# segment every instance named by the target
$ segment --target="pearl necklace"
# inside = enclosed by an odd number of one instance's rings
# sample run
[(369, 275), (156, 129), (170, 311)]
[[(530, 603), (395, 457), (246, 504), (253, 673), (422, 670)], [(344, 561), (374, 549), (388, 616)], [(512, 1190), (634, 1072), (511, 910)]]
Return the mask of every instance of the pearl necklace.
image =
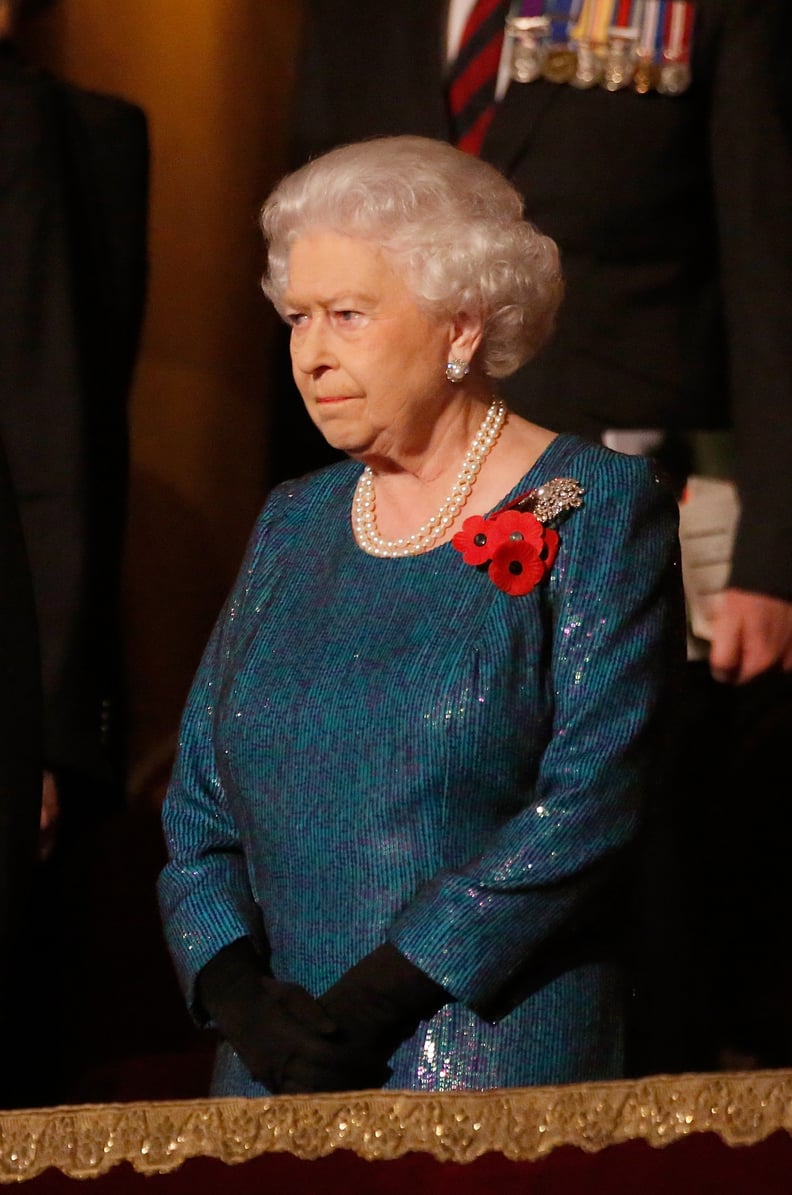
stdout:
[(374, 476), (370, 466), (365, 467), (358, 481), (354, 496), (352, 513), (354, 533), (359, 546), (369, 554), (382, 557), (404, 557), (418, 554), (432, 547), (456, 520), (474, 485), (483, 464), (498, 438), (506, 419), (506, 408), (500, 399), (494, 398), (485, 418), (469, 449), (453, 487), (437, 512), (411, 536), (393, 540), (386, 540), (380, 536), (376, 526)]

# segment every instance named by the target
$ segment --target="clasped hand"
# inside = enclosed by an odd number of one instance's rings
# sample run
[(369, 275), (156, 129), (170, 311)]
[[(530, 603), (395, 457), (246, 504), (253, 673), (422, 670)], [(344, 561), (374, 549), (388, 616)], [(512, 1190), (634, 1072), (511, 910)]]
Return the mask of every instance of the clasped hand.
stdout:
[(301, 986), (271, 977), (249, 939), (239, 939), (221, 950), (201, 971), (197, 984), (198, 1002), (255, 1078), (274, 1093), (291, 1094), (381, 1087), (392, 1074), (387, 1061), (400, 1043), (415, 1032), (422, 1017), (431, 1016), (448, 998), (448, 993), (389, 944), (382, 944), (352, 967), (318, 1000)]
[(221, 1028), (255, 1079), (275, 1093), (291, 1094), (381, 1087), (390, 1075), (387, 1060), (389, 1052), (365, 1049), (361, 1042), (350, 1040), (320, 1002), (301, 986), (260, 975), (257, 979), (258, 990), (234, 1024), (227, 1022)]

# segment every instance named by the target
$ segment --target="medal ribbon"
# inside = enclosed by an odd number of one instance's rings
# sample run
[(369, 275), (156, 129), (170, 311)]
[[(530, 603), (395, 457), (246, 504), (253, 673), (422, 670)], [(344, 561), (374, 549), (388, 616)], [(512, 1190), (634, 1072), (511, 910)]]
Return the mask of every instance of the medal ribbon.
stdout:
[(671, 0), (667, 8), (664, 24), (663, 55), (667, 62), (689, 64), (694, 20), (693, 4), (686, 0)]
[(579, 20), (572, 33), (573, 40), (596, 47), (607, 45), (608, 31), (613, 22), (613, 16), (616, 0), (585, 0)]
[(613, 18), (612, 26), (621, 29), (626, 28), (630, 26), (630, 19), (633, 5), (632, 0), (618, 0)]
[(618, 0), (611, 31), (622, 30), (633, 30), (637, 36), (643, 23), (646, 0)]
[(550, 21), (550, 42), (554, 45), (566, 44), (569, 39), (572, 25), (577, 22), (582, 6), (582, 0), (548, 0), (546, 11)]
[(641, 56), (651, 62), (658, 61), (661, 55), (663, 39), (664, 22), (661, 18), (663, 14), (663, 0), (646, 0), (639, 36), (638, 51)]

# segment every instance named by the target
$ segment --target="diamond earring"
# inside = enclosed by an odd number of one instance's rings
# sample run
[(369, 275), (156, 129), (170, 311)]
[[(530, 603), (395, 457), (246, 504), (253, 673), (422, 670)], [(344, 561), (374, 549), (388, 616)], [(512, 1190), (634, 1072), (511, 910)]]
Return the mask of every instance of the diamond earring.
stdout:
[(462, 359), (456, 359), (448, 360), (445, 370), (447, 380), (453, 384), (461, 382), (470, 370), (469, 364)]

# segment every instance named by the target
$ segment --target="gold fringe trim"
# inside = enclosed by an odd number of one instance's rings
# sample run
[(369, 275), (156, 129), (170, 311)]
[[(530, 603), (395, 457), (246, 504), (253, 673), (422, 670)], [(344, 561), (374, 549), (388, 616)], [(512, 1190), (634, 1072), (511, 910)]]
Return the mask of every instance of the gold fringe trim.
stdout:
[(493, 1150), (512, 1160), (532, 1161), (565, 1144), (590, 1152), (637, 1138), (659, 1148), (696, 1133), (714, 1132), (728, 1145), (753, 1145), (780, 1129), (792, 1132), (792, 1070), (656, 1076), (642, 1080), (460, 1093), (372, 1092), (252, 1099), (228, 1099), (76, 1106), (0, 1113), (0, 1183), (22, 1182), (53, 1166), (72, 1178), (97, 1177), (124, 1160), (142, 1173), (167, 1173), (196, 1156), (210, 1156), (232, 1165), (270, 1152), (287, 1151), (302, 1159), (313, 1160), (345, 1148), (368, 1160), (392, 1160), (412, 1150), (429, 1154), (439, 1161), (468, 1162)]

